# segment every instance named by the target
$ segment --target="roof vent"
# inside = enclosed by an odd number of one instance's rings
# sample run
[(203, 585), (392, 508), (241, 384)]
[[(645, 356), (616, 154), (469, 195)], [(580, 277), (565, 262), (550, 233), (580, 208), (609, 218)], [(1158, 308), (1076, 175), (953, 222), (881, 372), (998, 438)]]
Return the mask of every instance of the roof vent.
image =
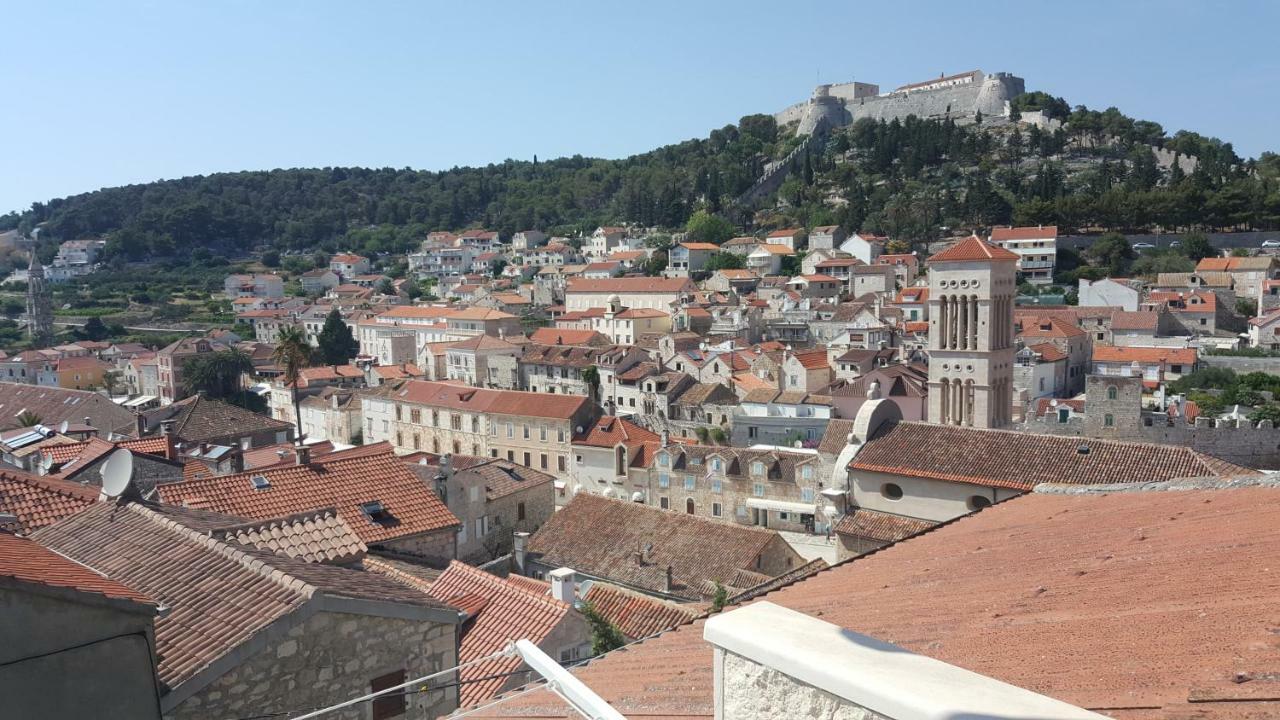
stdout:
[(255, 475), (250, 478), (251, 486), (256, 490), (264, 490), (270, 488), (271, 486), (269, 479), (262, 475)]
[(1090, 453), (1090, 449), (1088, 445), (1083, 443), (1077, 447), (1077, 454), (1082, 455), (1087, 455)]

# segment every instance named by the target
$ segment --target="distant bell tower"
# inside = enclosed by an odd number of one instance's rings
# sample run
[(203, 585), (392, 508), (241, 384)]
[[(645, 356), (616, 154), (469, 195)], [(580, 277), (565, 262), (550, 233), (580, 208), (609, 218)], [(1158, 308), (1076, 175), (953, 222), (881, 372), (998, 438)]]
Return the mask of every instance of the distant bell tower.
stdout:
[(1009, 425), (1012, 417), (1014, 342), (1014, 300), (1016, 292), (1016, 254), (972, 236), (952, 245), (928, 259), (930, 318), (929, 341), (929, 422), (983, 428), (1001, 428)]
[(26, 307), (29, 333), (33, 346), (38, 349), (51, 345), (53, 338), (53, 320), (50, 290), (43, 268), (33, 248), (29, 265), (27, 286)]

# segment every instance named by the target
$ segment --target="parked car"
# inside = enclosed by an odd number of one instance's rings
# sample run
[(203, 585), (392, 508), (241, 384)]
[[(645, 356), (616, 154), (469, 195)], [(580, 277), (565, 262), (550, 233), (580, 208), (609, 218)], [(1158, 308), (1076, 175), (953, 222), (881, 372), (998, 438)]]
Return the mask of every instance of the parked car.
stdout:
[(1139, 250), (1154, 249), (1156, 246), (1150, 243), (1140, 242), (1132, 245), (1132, 249)]
[(1176, 248), (1181, 247), (1181, 242), (1178, 240), (1173, 240), (1169, 245), (1170, 248)]
[(1261, 248), (1280, 248), (1280, 239), (1271, 239), (1265, 240), (1261, 243)]

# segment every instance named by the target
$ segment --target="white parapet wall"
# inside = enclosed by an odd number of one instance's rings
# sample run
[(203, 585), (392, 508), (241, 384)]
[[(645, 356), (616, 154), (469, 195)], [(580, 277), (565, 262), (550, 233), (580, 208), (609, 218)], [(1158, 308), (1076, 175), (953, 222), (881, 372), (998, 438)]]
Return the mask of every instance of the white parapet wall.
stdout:
[(1039, 720), (1098, 720), (1104, 716), (889, 644), (768, 602), (759, 602), (710, 618), (704, 627), (704, 637), (714, 648), (715, 720), (762, 720), (783, 717), (822, 720), (1010, 720), (1018, 717)]

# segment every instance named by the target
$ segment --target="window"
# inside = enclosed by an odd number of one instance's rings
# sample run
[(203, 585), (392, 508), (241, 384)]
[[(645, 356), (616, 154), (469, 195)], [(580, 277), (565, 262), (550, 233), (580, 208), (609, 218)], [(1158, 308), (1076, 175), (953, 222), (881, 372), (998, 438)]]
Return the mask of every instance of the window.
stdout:
[(482, 538), (488, 534), (489, 530), (489, 522), (487, 516), (481, 516), (475, 520), (475, 538)]
[(814, 501), (815, 494), (813, 488), (801, 488), (801, 498), (802, 502), (809, 503)]
[(756, 461), (751, 464), (751, 473), (754, 475), (762, 475), (764, 472), (764, 467), (762, 462)]
[(1117, 400), (1118, 391), (1115, 386), (1109, 386), (1106, 392), (1106, 396), (1108, 400)]
[(402, 415), (403, 409), (401, 405), (395, 405), (395, 417), (397, 421), (402, 421)]
[(542, 426), (539, 428), (540, 434), (540, 441), (546, 442), (548, 438), (548, 434), (546, 426)]
[(1104, 415), (1104, 427), (1114, 427), (1114, 416), (1108, 413)]
[(658, 477), (658, 486), (663, 489), (668, 488), (670, 484), (670, 480), (669, 475), (664, 473), (660, 473)]
[(711, 467), (713, 471), (718, 472), (722, 471), (722, 462), (720, 458), (712, 458), (711, 463)]
[(530, 431), (529, 426), (526, 424), (522, 426), (522, 435), (523, 439), (530, 439)]
[[(397, 717), (404, 715), (406, 708), (406, 695), (394, 693), (376, 698), (371, 702), (371, 716), (373, 720), (381, 720)], [(402, 669), (372, 679), (370, 683), (370, 692), (376, 692), (386, 690), (402, 684), (406, 682), (406, 672)]]
[(692, 476), (686, 476), (684, 480), (684, 489), (690, 491), (694, 490), (696, 486), (695, 483), (695, 478)]
[(803, 480), (808, 480), (812, 479), (813, 473), (813, 469), (811, 465), (807, 465), (802, 467), (801, 475)]
[(722, 504), (718, 502), (712, 502), (712, 517), (722, 517)]
[(524, 502), (520, 502), (517, 506), (517, 520), (521, 521), (525, 520), (526, 516), (526, 507)]
[[(664, 453), (658, 455), (658, 463), (660, 467), (669, 467), (669, 456)], [(581, 456), (578, 456), (579, 460), (579, 463), (581, 463)]]
[(669, 498), (664, 496), (659, 498), (659, 505), (661, 509), (665, 510), (669, 510)]
[(467, 543), (467, 526), (465, 522), (461, 523), (459, 529), (457, 533), (457, 543), (461, 545)]
[(748, 439), (754, 439), (758, 437), (758, 428), (754, 426), (750, 426), (746, 429), (748, 429)]
[(722, 482), (718, 479), (713, 479), (711, 482), (711, 486), (712, 492), (718, 494), (722, 492)]
[(566, 440), (565, 432), (563, 428), (557, 430), (557, 435), (559, 443), (563, 444)]
[(489, 432), (490, 436), (496, 437), (497, 433), (497, 428), (498, 424), (489, 420)]
[(432, 426), (435, 427), (439, 427), (439, 410), (432, 410), (431, 414)]
[(885, 483), (881, 488), (881, 493), (883, 497), (889, 500), (896, 501), (902, 499), (903, 495), (903, 491), (901, 487), (894, 483)]
[(1070, 410), (1067, 408), (1060, 408), (1058, 411), (1058, 423), (1067, 423), (1069, 419), (1070, 414)]
[(753, 495), (757, 497), (762, 497), (765, 493), (765, 488), (764, 484), (760, 483), (754, 483), (753, 486)]
[(566, 458), (563, 456), (557, 456), (557, 467), (558, 471), (562, 473), (566, 471)]
[(395, 444), (402, 447), (403, 443), (402, 431), (397, 430), (395, 434), (395, 438), (396, 440)]
[(523, 461), (524, 459), (523, 465), (526, 467), (532, 467), (531, 462), (531, 455), (528, 451), (523, 454)]
[(540, 469), (547, 470), (549, 466), (548, 462), (548, 458), (547, 454), (541, 452), (540, 457)]
[(1182, 366), (1177, 364), (1171, 366), (1170, 370), (1174, 373), (1181, 374), (1182, 372)]
[(982, 496), (975, 495), (968, 498), (966, 502), (968, 509), (972, 511), (981, 509), (989, 506), (992, 504), (989, 498)]
[(514, 438), (514, 428), (513, 423), (508, 422), (506, 425), (506, 438)]
[(411, 423), (416, 424), (421, 424), (421, 409), (411, 409), (410, 414), (410, 419)]

